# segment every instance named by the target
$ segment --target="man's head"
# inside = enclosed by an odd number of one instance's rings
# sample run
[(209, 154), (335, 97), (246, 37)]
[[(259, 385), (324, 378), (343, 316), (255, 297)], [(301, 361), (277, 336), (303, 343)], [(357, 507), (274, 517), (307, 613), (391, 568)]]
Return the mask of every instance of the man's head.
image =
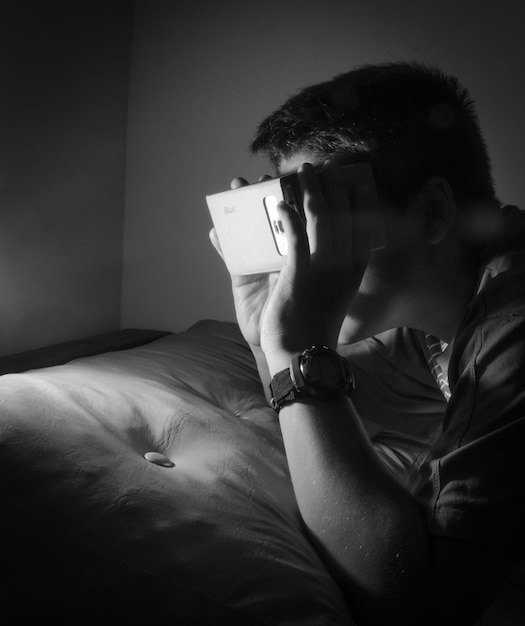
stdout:
[(340, 342), (351, 342), (399, 326), (419, 328), (450, 342), (475, 287), (481, 250), (492, 229), (492, 217), (497, 207), (489, 159), (470, 96), (457, 80), (435, 69), (412, 62), (363, 66), (324, 83), (308, 87), (290, 99), (260, 124), (251, 150), (269, 157), (277, 173), (290, 172), (305, 160), (318, 165), (333, 155), (342, 164), (364, 161), (371, 162), (381, 203), (387, 242), (386, 248), (371, 255), (358, 292), (352, 302), (340, 334)]
[(320, 160), (334, 154), (343, 162), (371, 161), (378, 189), (391, 206), (402, 209), (429, 177), (440, 177), (448, 181), (458, 206), (482, 202), (494, 202), (495, 196), (489, 158), (470, 96), (455, 78), (430, 67), (414, 63), (394, 63), (362, 66), (329, 81), (305, 88), (287, 102), (260, 124), (252, 146), (253, 152), (267, 155), (277, 171), (282, 162), (300, 153), (311, 154)]

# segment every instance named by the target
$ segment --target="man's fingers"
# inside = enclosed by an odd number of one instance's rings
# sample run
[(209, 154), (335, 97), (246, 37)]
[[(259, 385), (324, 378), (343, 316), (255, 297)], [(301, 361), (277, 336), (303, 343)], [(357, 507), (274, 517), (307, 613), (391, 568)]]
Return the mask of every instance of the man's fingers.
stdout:
[(355, 267), (365, 266), (368, 262), (371, 251), (372, 229), (373, 225), (372, 216), (372, 208), (371, 203), (373, 200), (370, 194), (371, 190), (368, 182), (359, 180), (354, 186), (352, 192), (352, 231), (351, 236), (352, 256)]
[(352, 208), (347, 188), (341, 175), (341, 168), (335, 160), (325, 160), (321, 172), (323, 192), (325, 196), (331, 227), (331, 251), (335, 263), (339, 264), (348, 262), (351, 258), (352, 236)]
[(231, 190), (236, 189), (245, 186), (249, 185), (249, 182), (244, 178), (240, 177), (236, 177), (231, 181), (230, 186)]
[(224, 261), (224, 254), (223, 254), (215, 228), (212, 228), (209, 233), (209, 237), (212, 244), (215, 249)]
[(301, 274), (302, 268), (308, 267), (310, 262), (310, 248), (308, 239), (305, 230), (305, 225), (298, 213), (291, 206), (284, 202), (279, 202), (277, 206), (279, 216), (282, 221), (288, 244), (288, 252), (287, 265), (294, 276)]
[(327, 209), (320, 182), (312, 165), (308, 163), (304, 163), (299, 168), (297, 172), (300, 186), (303, 194), (303, 205), (305, 217), (306, 227), (311, 253), (317, 256), (329, 253), (331, 246), (331, 237), (329, 221), (327, 219)]
[[(248, 186), (250, 183), (245, 178), (241, 177), (236, 177), (231, 181), (230, 186), (231, 190), (236, 189), (241, 187)], [(263, 182), (272, 178), (270, 175), (264, 175), (260, 177), (259, 178), (257, 182)]]

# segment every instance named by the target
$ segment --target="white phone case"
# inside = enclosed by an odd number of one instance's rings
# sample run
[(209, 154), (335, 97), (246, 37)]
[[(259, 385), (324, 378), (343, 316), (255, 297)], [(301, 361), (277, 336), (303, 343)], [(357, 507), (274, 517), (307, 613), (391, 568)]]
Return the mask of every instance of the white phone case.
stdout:
[[(284, 200), (294, 205), (298, 211), (302, 213), (302, 203), (296, 175), (290, 174), (282, 177), (206, 196), (207, 205), (214, 225), (228, 271), (233, 275), (246, 275), (279, 271), (285, 262), (287, 251), (287, 239), (276, 208), (279, 201)], [(385, 233), (371, 168), (368, 163), (360, 163), (340, 168), (350, 193), (353, 186), (358, 182), (367, 184), (369, 201), (368, 211), (373, 224), (373, 249), (377, 250), (385, 247)]]

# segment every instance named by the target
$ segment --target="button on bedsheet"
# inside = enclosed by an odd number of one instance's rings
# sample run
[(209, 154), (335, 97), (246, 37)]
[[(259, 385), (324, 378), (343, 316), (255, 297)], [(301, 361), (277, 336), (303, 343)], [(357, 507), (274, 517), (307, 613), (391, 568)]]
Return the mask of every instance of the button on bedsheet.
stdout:
[(161, 453), (152, 451), (153, 452), (146, 452), (143, 457), (148, 461), (156, 465), (163, 467), (170, 468), (176, 465), (167, 457)]

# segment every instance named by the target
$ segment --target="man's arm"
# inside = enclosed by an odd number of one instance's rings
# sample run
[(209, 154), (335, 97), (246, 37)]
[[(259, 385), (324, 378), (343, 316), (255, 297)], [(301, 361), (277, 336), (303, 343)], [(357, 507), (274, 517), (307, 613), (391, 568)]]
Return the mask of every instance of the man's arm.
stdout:
[(343, 398), (328, 402), (311, 399), (282, 406), (280, 420), (288, 462), (300, 511), (313, 543), (342, 589), (358, 624), (380, 625), (441, 624), (464, 626), (472, 624), (491, 602), (514, 565), (513, 559), (466, 543), (428, 535), (423, 514), (412, 497), (390, 474), (375, 453), (348, 399)]
[(251, 350), (255, 360), (259, 376), (264, 389), (265, 397), (269, 405), (271, 403), (271, 399), (270, 381), (271, 379), (266, 358), (262, 349), (258, 346), (250, 345)]
[(429, 563), (428, 544), (424, 521), (417, 505), (410, 495), (390, 474), (374, 451), (348, 398), (344, 397), (328, 402), (311, 399), (284, 405), (280, 412), (280, 422), (293, 484), (300, 511), (312, 541), (340, 585), (359, 624), (410, 624), (412, 615), (417, 615), (428, 584)]

